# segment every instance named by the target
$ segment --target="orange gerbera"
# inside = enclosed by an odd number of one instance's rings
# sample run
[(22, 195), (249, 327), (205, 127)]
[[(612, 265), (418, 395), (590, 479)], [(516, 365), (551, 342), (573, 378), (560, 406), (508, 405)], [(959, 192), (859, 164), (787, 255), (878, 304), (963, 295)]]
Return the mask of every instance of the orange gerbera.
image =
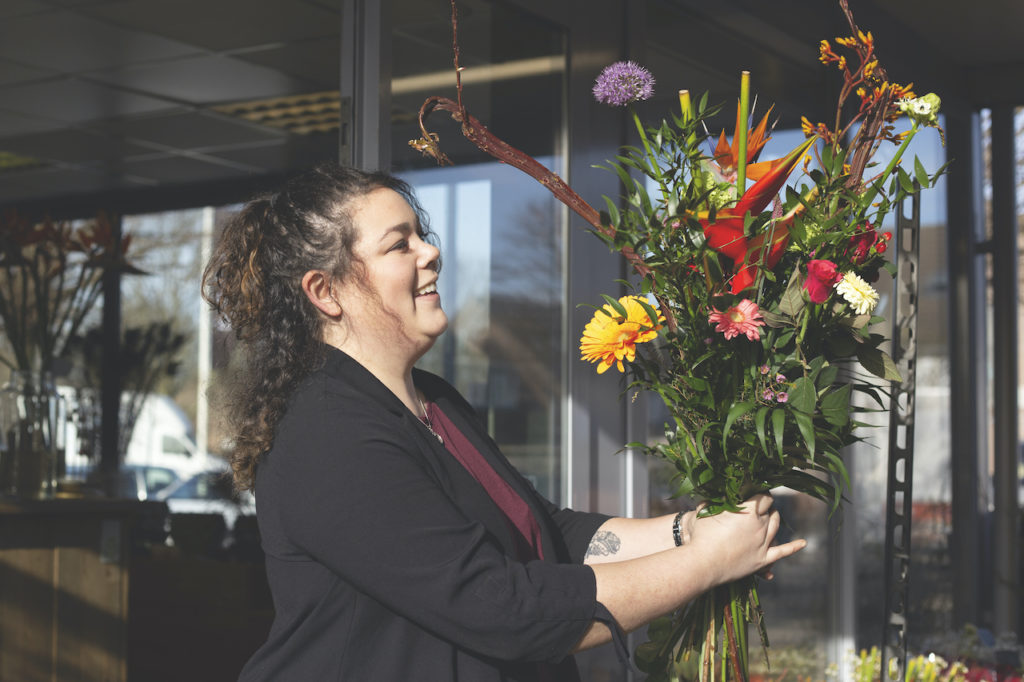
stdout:
[(633, 362), (636, 354), (636, 344), (650, 341), (656, 337), (665, 318), (656, 307), (657, 321), (653, 323), (644, 306), (639, 302), (645, 300), (638, 296), (632, 295), (619, 298), (618, 302), (626, 313), (625, 318), (611, 304), (607, 304), (597, 311), (585, 328), (580, 341), (581, 356), (584, 361), (599, 362), (597, 369), (598, 374), (605, 373), (614, 363), (620, 372), (624, 371), (623, 360)]

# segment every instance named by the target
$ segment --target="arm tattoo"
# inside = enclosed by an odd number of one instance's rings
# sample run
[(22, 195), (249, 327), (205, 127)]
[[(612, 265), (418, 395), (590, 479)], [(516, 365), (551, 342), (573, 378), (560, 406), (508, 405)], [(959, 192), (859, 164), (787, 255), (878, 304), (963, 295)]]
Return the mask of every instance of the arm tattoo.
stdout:
[(616, 534), (608, 531), (598, 531), (593, 537), (587, 550), (584, 558), (595, 556), (610, 556), (618, 553), (621, 546), (621, 540)]

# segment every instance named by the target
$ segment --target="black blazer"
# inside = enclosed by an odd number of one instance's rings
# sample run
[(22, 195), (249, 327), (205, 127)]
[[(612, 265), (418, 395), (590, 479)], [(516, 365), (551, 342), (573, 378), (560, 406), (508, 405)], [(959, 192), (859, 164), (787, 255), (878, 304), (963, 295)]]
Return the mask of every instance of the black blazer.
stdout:
[(594, 572), (580, 563), (593, 533), (609, 517), (558, 509), (542, 498), (500, 453), (462, 397), (440, 377), (417, 371), (413, 379), (429, 400), (435, 402), (531, 507), (540, 525), (545, 561), (517, 562), (509, 524), (484, 489), (405, 406), (369, 372), (343, 352), (331, 348), (323, 368), (313, 373), (297, 390), (277, 428), (274, 446), (258, 466), (255, 491), (258, 518), (276, 615), (268, 639), (243, 669), (241, 680), (310, 681), (481, 682), (536, 679), (536, 661), (562, 662), (593, 620), (609, 621), (611, 615), (597, 602)]

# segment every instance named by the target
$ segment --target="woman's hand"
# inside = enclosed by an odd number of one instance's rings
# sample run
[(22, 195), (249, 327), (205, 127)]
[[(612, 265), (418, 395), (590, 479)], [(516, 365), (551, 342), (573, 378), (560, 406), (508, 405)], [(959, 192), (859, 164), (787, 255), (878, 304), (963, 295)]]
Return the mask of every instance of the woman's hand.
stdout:
[(802, 539), (779, 545), (772, 545), (781, 523), (779, 512), (772, 509), (773, 500), (770, 494), (761, 493), (747, 500), (739, 512), (723, 512), (716, 515), (687, 519), (689, 536), (688, 543), (698, 551), (698, 555), (714, 562), (717, 568), (716, 583), (722, 584), (756, 573), (771, 577), (770, 567), (774, 562), (791, 555), (807, 545)]
[[(759, 494), (746, 501), (739, 512), (724, 512), (714, 516), (700, 517), (698, 512), (685, 514), (680, 524), (682, 547), (673, 546), (635, 558), (592, 563), (597, 585), (597, 599), (607, 607), (624, 630), (628, 632), (642, 626), (690, 601), (709, 589), (756, 573), (768, 574), (773, 563), (802, 549), (807, 543), (802, 539), (776, 546), (771, 545), (780, 526), (779, 512), (772, 510), (772, 497), (767, 494)], [(594, 622), (581, 641), (576, 650), (586, 649), (609, 640), (611, 635), (605, 625)], [(651, 526), (661, 525), (660, 544), (673, 543), (665, 538), (665, 516)], [(610, 525), (602, 526), (606, 531), (629, 527), (623, 524)]]

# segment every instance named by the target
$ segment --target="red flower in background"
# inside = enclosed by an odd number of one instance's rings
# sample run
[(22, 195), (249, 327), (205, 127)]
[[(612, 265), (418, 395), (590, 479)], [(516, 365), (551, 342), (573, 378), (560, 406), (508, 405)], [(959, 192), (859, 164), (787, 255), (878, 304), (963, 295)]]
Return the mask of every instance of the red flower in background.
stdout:
[(850, 237), (847, 253), (854, 265), (858, 265), (863, 263), (870, 257), (872, 250), (880, 254), (887, 250), (887, 241), (892, 238), (892, 233), (887, 231), (879, 235), (870, 223), (866, 223), (857, 227), (855, 234)]

